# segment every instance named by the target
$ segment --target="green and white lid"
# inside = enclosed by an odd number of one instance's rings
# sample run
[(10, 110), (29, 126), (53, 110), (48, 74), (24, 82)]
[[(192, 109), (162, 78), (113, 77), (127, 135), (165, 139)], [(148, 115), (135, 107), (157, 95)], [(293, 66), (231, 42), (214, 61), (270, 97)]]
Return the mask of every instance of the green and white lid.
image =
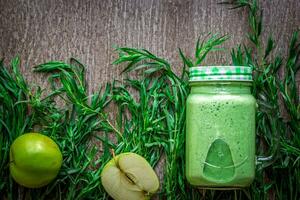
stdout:
[(198, 66), (196, 67), (191, 67), (189, 70), (189, 80), (190, 82), (209, 81), (242, 81), (251, 82), (252, 80), (252, 68), (247, 66)]

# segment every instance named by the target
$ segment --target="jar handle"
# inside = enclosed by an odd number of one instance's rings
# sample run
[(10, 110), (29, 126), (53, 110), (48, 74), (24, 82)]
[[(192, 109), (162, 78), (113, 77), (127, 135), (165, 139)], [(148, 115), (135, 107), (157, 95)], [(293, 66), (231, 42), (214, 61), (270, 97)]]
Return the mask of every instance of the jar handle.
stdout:
[(271, 132), (273, 133), (271, 141), (272, 147), (270, 151), (270, 155), (266, 156), (260, 155), (256, 156), (256, 165), (260, 167), (260, 169), (266, 168), (267, 167), (273, 164), (276, 160), (277, 153), (279, 149), (279, 145), (280, 139), (279, 141), (279, 136), (277, 128), (277, 123), (273, 118), (269, 118), (270, 122), (272, 122), (272, 124), (276, 124), (271, 127), (272, 128)]
[(260, 169), (266, 168), (267, 167), (271, 165), (276, 161), (275, 156), (276, 158), (276, 152), (272, 152), (271, 155), (267, 156), (256, 156), (256, 165), (260, 167)]

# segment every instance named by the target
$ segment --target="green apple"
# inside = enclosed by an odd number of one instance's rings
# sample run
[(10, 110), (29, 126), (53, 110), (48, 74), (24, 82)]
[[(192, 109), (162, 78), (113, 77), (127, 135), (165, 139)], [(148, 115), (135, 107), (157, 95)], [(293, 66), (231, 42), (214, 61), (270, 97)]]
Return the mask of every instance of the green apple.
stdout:
[(15, 140), (11, 146), (10, 151), (10, 163), (9, 167), (11, 175), (16, 182), (26, 187), (31, 188), (37, 188), (42, 187), (46, 185), (52, 181), (57, 175), (61, 167), (62, 163), (62, 155), (60, 150), (57, 144), (50, 138), (44, 135), (37, 133), (28, 133), (20, 136)]
[(101, 174), (101, 178), (102, 184), (105, 189), (110, 196), (116, 200), (138, 200), (149, 199), (151, 195), (157, 191), (159, 187), (159, 181), (157, 176), (152, 168), (148, 162), (141, 156), (137, 154), (133, 153), (123, 153), (116, 156), (105, 165)]

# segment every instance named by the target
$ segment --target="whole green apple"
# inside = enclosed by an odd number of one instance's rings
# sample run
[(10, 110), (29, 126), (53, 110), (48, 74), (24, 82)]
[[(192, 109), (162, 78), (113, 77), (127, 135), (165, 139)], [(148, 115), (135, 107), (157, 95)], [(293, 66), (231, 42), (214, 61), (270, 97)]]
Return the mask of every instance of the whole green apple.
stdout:
[(9, 167), (11, 175), (16, 182), (23, 186), (30, 188), (37, 188), (42, 187), (46, 185), (52, 181), (57, 175), (61, 167), (62, 163), (62, 155), (60, 150), (57, 144), (50, 138), (44, 135), (37, 133), (28, 133), (20, 136), (16, 139), (11, 146), (10, 151), (10, 163)]
[(148, 162), (141, 156), (137, 154), (133, 153), (123, 153), (116, 156), (105, 165), (101, 174), (101, 178), (102, 184), (105, 189), (110, 196), (116, 200), (139, 200), (150, 199), (150, 196), (158, 190), (159, 186), (159, 181), (157, 176), (152, 168)]

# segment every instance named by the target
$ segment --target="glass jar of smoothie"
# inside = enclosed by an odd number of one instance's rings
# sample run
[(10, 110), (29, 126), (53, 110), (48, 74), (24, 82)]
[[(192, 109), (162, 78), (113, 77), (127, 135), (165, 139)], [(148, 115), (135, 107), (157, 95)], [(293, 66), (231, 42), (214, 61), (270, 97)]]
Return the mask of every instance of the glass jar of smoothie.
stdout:
[(190, 68), (190, 80), (191, 92), (187, 99), (186, 130), (186, 175), (187, 179), (191, 184), (199, 187), (217, 189), (246, 187), (252, 183), (255, 175), (255, 124), (256, 102), (255, 98), (251, 94), (252, 70), (250, 67), (242, 66), (203, 66)]

